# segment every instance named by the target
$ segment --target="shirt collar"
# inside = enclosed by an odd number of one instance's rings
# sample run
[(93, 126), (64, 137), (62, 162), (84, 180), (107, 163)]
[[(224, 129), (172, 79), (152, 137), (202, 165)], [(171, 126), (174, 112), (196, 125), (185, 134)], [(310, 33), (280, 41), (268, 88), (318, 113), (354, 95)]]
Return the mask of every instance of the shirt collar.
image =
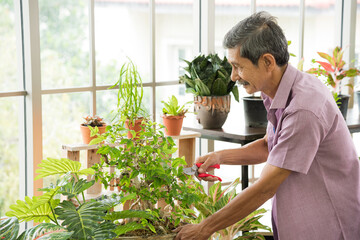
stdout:
[(289, 63), (281, 79), (277, 90), (274, 98), (271, 102), (270, 110), (271, 109), (283, 109), (285, 108), (294, 82), (297, 74), (297, 70), (291, 65)]

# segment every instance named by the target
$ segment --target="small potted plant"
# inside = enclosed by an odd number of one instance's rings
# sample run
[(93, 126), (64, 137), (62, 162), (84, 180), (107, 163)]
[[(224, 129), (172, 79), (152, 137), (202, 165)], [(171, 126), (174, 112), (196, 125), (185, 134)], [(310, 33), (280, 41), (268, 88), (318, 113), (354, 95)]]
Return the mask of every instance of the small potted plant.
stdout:
[[(345, 119), (346, 119), (347, 110), (348, 106), (349, 95), (345, 95), (341, 93), (341, 80), (347, 77), (354, 77), (360, 75), (360, 70), (355, 68), (343, 69), (346, 63), (343, 59), (343, 53), (344, 53), (340, 47), (336, 47), (333, 51), (333, 55), (331, 57), (328, 53), (318, 52), (320, 57), (326, 60), (326, 62), (312, 60), (313, 63), (317, 63), (320, 65), (316, 68), (312, 68), (307, 71), (308, 73), (317, 75), (320, 79), (324, 81), (324, 83), (332, 88), (332, 92), (334, 96), (335, 100), (339, 106), (341, 112)], [(351, 83), (346, 85), (352, 87)]]
[(118, 81), (110, 88), (118, 88), (118, 93), (117, 110), (115, 118), (121, 123), (125, 124), (126, 128), (129, 129), (128, 134), (128, 139), (133, 137), (131, 130), (137, 132), (142, 129), (142, 121), (146, 118), (147, 114), (142, 102), (143, 98), (143, 89), (142, 80), (135, 64), (130, 60), (123, 64), (120, 70)]
[(239, 96), (238, 89), (234, 82), (230, 79), (232, 68), (228, 62), (227, 58), (220, 59), (217, 54), (210, 54), (206, 56), (201, 54), (190, 62), (185, 60), (185, 61), (189, 65), (183, 69), (188, 72), (181, 76), (180, 77), (180, 82), (185, 83), (186, 88), (186, 92), (194, 94), (195, 111), (200, 124), (207, 129), (214, 129), (221, 128), (225, 121), (230, 110), (230, 93), (232, 92), (236, 101), (239, 101)]
[(80, 125), (80, 127), (82, 135), (83, 143), (88, 144), (95, 138), (97, 137), (97, 133), (102, 134), (106, 131), (106, 124), (101, 117), (97, 116), (93, 116), (87, 115), (89, 116), (83, 117), (85, 121)]
[(180, 135), (181, 130), (183, 122), (183, 119), (188, 111), (189, 110), (184, 107), (188, 104), (192, 103), (192, 101), (188, 102), (181, 106), (178, 103), (178, 102), (177, 98), (173, 95), (172, 95), (167, 102), (164, 101), (160, 101), (164, 104), (162, 119), (163, 117), (163, 123), (165, 127), (165, 135), (170, 136), (176, 136)]

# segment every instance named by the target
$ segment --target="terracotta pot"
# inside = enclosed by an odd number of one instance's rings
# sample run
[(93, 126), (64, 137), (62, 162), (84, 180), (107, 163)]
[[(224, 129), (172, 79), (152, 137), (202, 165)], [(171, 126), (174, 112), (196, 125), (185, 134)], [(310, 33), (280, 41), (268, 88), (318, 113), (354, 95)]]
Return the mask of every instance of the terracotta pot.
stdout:
[(194, 97), (195, 112), (197, 113), (197, 118), (198, 122), (202, 125), (204, 129), (218, 129), (222, 127), (226, 120), (230, 109), (231, 98), (229, 94), (224, 96), (198, 96)]
[[(125, 122), (125, 127), (130, 130), (134, 130), (137, 134), (137, 132), (141, 131), (144, 125), (142, 124), (141, 124), (143, 120), (143, 118), (142, 118), (135, 120), (134, 124), (129, 122), (129, 120), (128, 118)], [(129, 131), (128, 130), (127, 137), (130, 139), (134, 138), (133, 137), (131, 132)], [(135, 138), (136, 140), (136, 135)]]
[(176, 234), (177, 233), (173, 233), (173, 234), (160, 235), (156, 235), (147, 237), (136, 236), (120, 237), (114, 239), (118, 240), (171, 240), (175, 238)]
[[(98, 136), (90, 137), (90, 128), (89, 130), (88, 126), (80, 125), (80, 129), (82, 134), (83, 143), (88, 144), (89, 144), (91, 140), (97, 137)], [(98, 126), (99, 132), (101, 134), (105, 133), (106, 127), (106, 125), (102, 125), (104, 126)]]
[(182, 128), (183, 121), (184, 115), (182, 116), (169, 116), (164, 115), (160, 116), (163, 118), (163, 123), (165, 127), (165, 135), (170, 136), (179, 136)]

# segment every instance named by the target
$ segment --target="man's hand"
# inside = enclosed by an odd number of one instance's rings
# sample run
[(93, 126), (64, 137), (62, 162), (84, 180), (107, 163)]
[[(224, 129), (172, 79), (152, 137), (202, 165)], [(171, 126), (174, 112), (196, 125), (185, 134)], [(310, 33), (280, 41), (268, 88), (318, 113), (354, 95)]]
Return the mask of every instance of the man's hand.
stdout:
[[(221, 164), (219, 153), (215, 152), (211, 152), (203, 156), (199, 156), (196, 160), (196, 163), (204, 163), (199, 167), (198, 172), (199, 173), (206, 173), (210, 171), (214, 170), (214, 168), (210, 168), (209, 166), (217, 164)], [(203, 178), (198, 178), (199, 180), (212, 181), (218, 181), (219, 179), (215, 177), (205, 177)]]
[(213, 234), (211, 233), (206, 233), (203, 229), (202, 225), (200, 224), (189, 224), (187, 225), (181, 226), (172, 231), (177, 233), (175, 240), (206, 240)]

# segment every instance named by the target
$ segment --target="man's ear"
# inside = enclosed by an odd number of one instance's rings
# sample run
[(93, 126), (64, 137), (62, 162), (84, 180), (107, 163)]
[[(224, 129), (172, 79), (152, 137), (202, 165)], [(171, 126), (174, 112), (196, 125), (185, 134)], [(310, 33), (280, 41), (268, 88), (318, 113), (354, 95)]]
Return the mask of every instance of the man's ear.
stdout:
[(268, 53), (262, 55), (262, 59), (263, 63), (267, 70), (272, 70), (274, 69), (276, 65), (276, 61), (273, 55)]

